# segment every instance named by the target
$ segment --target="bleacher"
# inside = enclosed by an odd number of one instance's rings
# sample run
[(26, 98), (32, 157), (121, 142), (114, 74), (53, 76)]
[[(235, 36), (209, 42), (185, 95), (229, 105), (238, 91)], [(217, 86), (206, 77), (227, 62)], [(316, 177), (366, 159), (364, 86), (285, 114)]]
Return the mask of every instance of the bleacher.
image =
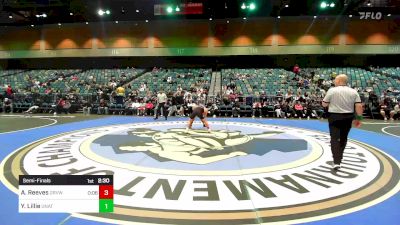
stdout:
[[(234, 81), (236, 85), (237, 92), (241, 93), (246, 96), (249, 95), (259, 95), (263, 90), (268, 95), (274, 95), (278, 91), (286, 91), (297, 84), (291, 80), (296, 75), (292, 72), (281, 69), (223, 69), (221, 73), (223, 81), (221, 85), (226, 86), (232, 81)], [(244, 76), (243, 78), (234, 79), (240, 74)]]
[[(167, 92), (175, 92), (179, 86), (184, 90), (188, 91), (196, 87), (196, 83), (199, 82), (206, 81), (208, 85), (210, 84), (212, 72), (211, 69), (163, 69), (145, 73), (144, 75), (134, 80), (130, 83), (133, 90), (139, 90), (142, 84), (147, 83), (147, 89), (152, 92), (160, 90)], [(172, 82), (171, 84), (167, 82), (168, 77), (172, 77)], [(145, 95), (145, 92), (141, 92), (140, 95)], [(182, 74), (186, 77), (181, 78)], [(205, 85), (207, 90), (207, 85)]]
[[(0, 87), (4, 88), (10, 84), (17, 94), (13, 100), (16, 112), (26, 110), (36, 98), (43, 98), (42, 108), (45, 112), (50, 110), (59, 96), (65, 96), (69, 93), (79, 94), (81, 99), (87, 99), (95, 105), (98, 100), (97, 89), (107, 87), (113, 76), (117, 82), (125, 75), (123, 83), (126, 89), (126, 97), (132, 91), (139, 91), (139, 97), (154, 97), (155, 92), (162, 90), (168, 93), (174, 93), (179, 86), (184, 90), (191, 92), (201, 88), (209, 91), (212, 75), (212, 69), (155, 69), (149, 73), (142, 69), (129, 69), (102, 69), (80, 70), (76, 69), (66, 70), (0, 70)], [(296, 75), (290, 71), (278, 68), (268, 69), (253, 69), (223, 69), (221, 72), (222, 86), (229, 86), (232, 81), (235, 85), (235, 92), (240, 94), (240, 111), (249, 116), (252, 111), (251, 104), (254, 99), (248, 99), (264, 93), (272, 100), (279, 90), (284, 96), (290, 89), (295, 96), (297, 92), (312, 93), (321, 88), (320, 82), (310, 81), (308, 88), (298, 88), (298, 81), (294, 79)], [(389, 67), (370, 70), (352, 67), (333, 67), (329, 68), (301, 68), (300, 76), (309, 78), (312, 71), (321, 80), (330, 81), (334, 75), (343, 73), (348, 75), (350, 85), (359, 89), (364, 98), (368, 100), (368, 93), (364, 90), (372, 90), (379, 96), (388, 89), (393, 90), (390, 96), (398, 95), (400, 88), (400, 68)], [(229, 115), (232, 109), (232, 105), (226, 103), (219, 105), (223, 115)], [(50, 95), (44, 94), (47, 87), (52, 88), (54, 94)], [(142, 83), (147, 85), (145, 92), (140, 90)], [(41, 83), (47, 83), (47, 86), (34, 85), (35, 81)], [(114, 105), (113, 98), (106, 98), (110, 100), (110, 105)], [(109, 87), (106, 94), (111, 95)], [(327, 90), (330, 86), (322, 86)], [(170, 76), (172, 82), (167, 81)], [(80, 102), (75, 103), (80, 106)]]

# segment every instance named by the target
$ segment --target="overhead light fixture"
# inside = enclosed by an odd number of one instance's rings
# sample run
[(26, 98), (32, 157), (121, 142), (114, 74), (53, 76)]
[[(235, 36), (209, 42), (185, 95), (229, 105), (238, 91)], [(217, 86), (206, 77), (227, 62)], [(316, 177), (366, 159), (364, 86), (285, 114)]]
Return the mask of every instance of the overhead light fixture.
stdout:
[(37, 14), (36, 17), (38, 18), (42, 18), (40, 17), (46, 18), (47, 16), (47, 14), (45, 13), (41, 13), (43, 14)]
[(147, 23), (150, 21), (146, 20), (144, 21)]
[(210, 18), (208, 19), (211, 21), (214, 19)]
[(318, 17), (316, 16), (313, 17), (314, 19)]
[(33, 23), (32, 25), (31, 23), (31, 27), (34, 27)]
[(330, 7), (332, 8), (335, 7), (335, 3), (331, 2), (333, 3), (330, 3)]
[(277, 16), (278, 19), (282, 18), (280, 17), (282, 16)]
[(172, 13), (173, 10), (171, 6), (168, 6), (167, 8), (167, 12), (170, 13)]
[(243, 16), (243, 20), (246, 20), (248, 18), (244, 17)]
[(14, 17), (10, 14), (8, 18), (11, 19)]
[(121, 13), (124, 14), (125, 14), (126, 11), (125, 11), (124, 7), (121, 7)]
[(225, 22), (229, 24), (231, 22), (228, 20)]
[(90, 23), (88, 22), (84, 23), (87, 25)]
[(368, 0), (367, 5), (367, 6), (371, 6), (372, 5), (370, 0), (369, 2)]
[(246, 7), (245, 3), (242, 3), (241, 8), (242, 9), (246, 9)]
[(140, 12), (137, 8), (136, 11), (136, 13), (139, 13)]
[(287, 4), (285, 4), (285, 8), (288, 8), (290, 6)]
[(70, 14), (70, 16), (73, 16), (74, 15), (71, 11)]
[(177, 6), (175, 9), (176, 12), (179, 12), (180, 10), (181, 9)]
[(106, 9), (108, 10), (99, 9), (98, 11), (98, 15), (103, 16), (104, 14), (109, 15), (111, 14), (110, 10)]
[(350, 14), (349, 17), (352, 18), (354, 16)]
[(254, 10), (256, 7), (254, 3), (250, 3), (249, 8), (250, 10)]
[(61, 23), (58, 23), (58, 26), (61, 26)]
[(390, 15), (392, 14), (387, 14), (388, 17), (392, 16)]
[(327, 7), (329, 5), (325, 2), (321, 2), (320, 7), (321, 8), (323, 9)]
[(120, 22), (116, 21), (114, 22), (117, 24)]
[(99, 9), (98, 11), (98, 15), (102, 16), (106, 13), (101, 9)]

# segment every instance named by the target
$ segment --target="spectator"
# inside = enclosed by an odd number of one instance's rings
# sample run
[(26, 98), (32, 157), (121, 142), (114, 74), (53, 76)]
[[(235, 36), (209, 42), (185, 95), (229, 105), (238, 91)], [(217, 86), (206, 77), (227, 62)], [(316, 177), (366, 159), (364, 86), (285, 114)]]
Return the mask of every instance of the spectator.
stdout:
[(294, 72), (297, 76), (300, 72), (300, 68), (298, 64), (295, 64), (293, 68), (293, 74)]
[(3, 107), (3, 113), (9, 113), (7, 112), (13, 113), (13, 104), (11, 99), (9, 98), (4, 98)]
[(109, 110), (107, 102), (106, 102), (103, 98), (101, 99), (100, 100), (97, 113), (98, 115), (103, 114), (108, 115), (109, 113), (108, 108)]
[(262, 113), (261, 108), (262, 110), (262, 106), (261, 102), (257, 101), (254, 102), (252, 107), (253, 107), (252, 117), (254, 118), (255, 116), (259, 116), (260, 118), (262, 117)]
[(92, 105), (89, 101), (84, 100), (82, 101), (82, 105), (81, 105), (83, 110), (83, 114), (86, 115), (90, 115), (92, 107)]
[(139, 116), (139, 108), (141, 107), (141, 103), (140, 103), (139, 99), (135, 99), (131, 105), (130, 107), (132, 111), (132, 115), (136, 115)]
[[(147, 101), (146, 105), (145, 106), (146, 111), (146, 115), (150, 115), (151, 117), (154, 107), (154, 105), (151, 101)], [(166, 115), (166, 112), (162, 112), (165, 113)]]
[(12, 85), (8, 85), (8, 86), (5, 92), (5, 97), (9, 99), (13, 99), (13, 96), (14, 92), (11, 86)]
[(400, 102), (397, 102), (395, 106), (394, 105), (394, 109), (393, 112), (394, 110), (394, 114), (393, 118), (395, 119), (399, 119), (400, 117)]
[(170, 84), (172, 84), (173, 80), (172, 82), (172, 77), (170, 76), (167, 77), (167, 82)]
[(124, 101), (125, 93), (125, 88), (121, 86), (119, 86), (116, 90), (116, 104), (118, 104), (122, 105)]
[(69, 114), (69, 110), (71, 106), (71, 103), (64, 97), (63, 97), (59, 99), (56, 105), (56, 109), (54, 113), (54, 115), (61, 114), (63, 111), (65, 114)]
[(168, 116), (171, 116), (175, 114), (175, 112), (176, 114), (178, 110), (177, 105), (178, 105), (177, 100), (177, 95), (181, 95), (179, 94), (181, 93), (178, 92), (174, 93), (172, 97), (170, 102), (170, 106), (168, 110), (169, 110)]
[(125, 115), (129, 115), (132, 114), (134, 115), (132, 107), (133, 102), (131, 98), (128, 98), (124, 103), (124, 109), (125, 109), (124, 111)]
[(316, 101), (312, 100), (310, 105), (309, 108), (311, 108), (312, 115), (313, 115), (318, 118), (318, 119), (323, 117), (325, 111), (321, 104), (320, 104)]
[(217, 104), (213, 103), (214, 104), (210, 104), (212, 105), (207, 108), (209, 108), (210, 116), (213, 116), (215, 118), (218, 113), (218, 108)]
[(304, 108), (300, 102), (301, 101), (296, 101), (296, 102), (294, 106), (295, 114), (295, 118), (296, 116), (300, 119), (304, 117), (305, 117), (304, 110)]
[(283, 113), (281, 107), (281, 105), (278, 101), (274, 106), (274, 110), (276, 114), (276, 117), (279, 118), (283, 118), (285, 117)]
[(371, 91), (369, 94), (368, 100), (371, 105), (372, 106), (377, 107), (379, 104), (378, 96), (376, 95), (374, 91)]
[(240, 119), (240, 115), (241, 111), (240, 108), (240, 104), (238, 100), (237, 100), (233, 102), (232, 107), (232, 117), (239, 117)]
[(391, 105), (388, 105), (387, 102), (383, 101), (381, 101), (379, 105), (379, 111), (382, 116), (386, 122), (387, 121), (387, 117), (388, 115), (393, 122), (394, 118), (395, 111), (392, 109)]

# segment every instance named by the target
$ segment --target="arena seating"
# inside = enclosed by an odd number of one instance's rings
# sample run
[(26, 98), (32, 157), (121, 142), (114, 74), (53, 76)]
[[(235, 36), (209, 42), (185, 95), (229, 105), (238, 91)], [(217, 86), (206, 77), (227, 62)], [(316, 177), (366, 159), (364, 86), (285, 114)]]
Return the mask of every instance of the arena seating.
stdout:
[[(185, 90), (189, 90), (196, 87), (196, 83), (200, 82), (204, 82), (209, 86), (211, 79), (211, 69), (158, 69), (151, 72), (147, 72), (142, 76), (132, 81), (131, 84), (132, 90), (139, 90), (142, 84), (147, 83), (147, 89), (152, 92), (160, 90), (167, 92), (175, 92), (179, 86)], [(171, 77), (172, 83), (167, 82), (168, 77)], [(143, 96), (147, 93), (141, 92), (139, 94)], [(181, 76), (184, 75), (184, 78)]]
[[(83, 99), (92, 103), (95, 111), (99, 98), (97, 92), (100, 88), (105, 91), (107, 95), (112, 96), (112, 87), (110, 90), (110, 79), (115, 78), (117, 85), (124, 84), (127, 96), (133, 91), (138, 91), (138, 97), (145, 97), (150, 100), (159, 89), (172, 94), (178, 87), (191, 92), (201, 88), (209, 90), (211, 83), (212, 69), (155, 69), (148, 71), (141, 69), (126, 68), (128, 69), (99, 69), (81, 70), (77, 69), (65, 70), (0, 70), (0, 88), (10, 84), (16, 93), (14, 99), (14, 111), (20, 112), (29, 108), (37, 98), (42, 99), (41, 112), (53, 111), (56, 100), (60, 95), (65, 96), (72, 94), (79, 97), (75, 98), (74, 107), (79, 108)], [(269, 99), (275, 99), (276, 92), (280, 91), (284, 96), (290, 89), (295, 96), (299, 91), (303, 94), (316, 92), (321, 88), (327, 90), (330, 86), (321, 86), (320, 82), (310, 81), (308, 88), (298, 88), (298, 81), (294, 79), (296, 75), (292, 72), (281, 68), (260, 69), (253, 68), (251, 69), (222, 69), (221, 74), (222, 86), (225, 87), (234, 84), (236, 93), (239, 94), (239, 109), (241, 116), (248, 116), (253, 114), (252, 105), (255, 97), (265, 93)], [(385, 68), (372, 68), (368, 70), (362, 68), (348, 67), (333, 67), (329, 68), (301, 68), (300, 78), (310, 77), (311, 71), (323, 81), (330, 81), (334, 75), (343, 73), (348, 75), (350, 84), (358, 89), (366, 104), (366, 112), (373, 116), (379, 116), (376, 107), (368, 104), (368, 91), (372, 90), (379, 96), (385, 91), (390, 90), (390, 95), (394, 98), (399, 97), (400, 83), (400, 68), (389, 67)], [(233, 114), (231, 101), (225, 102), (226, 97), (218, 101), (219, 111), (218, 115), (229, 116)], [(109, 104), (109, 111), (120, 113), (124, 111), (124, 105), (117, 105), (112, 97), (107, 97)], [(263, 114), (274, 115), (273, 100), (264, 110)], [(54, 94), (45, 94), (45, 90), (50, 86)], [(35, 85), (35, 82), (46, 83), (47, 86)], [(139, 91), (144, 83), (148, 87), (143, 91)], [(170, 77), (171, 81), (167, 82)]]
[(287, 90), (296, 85), (296, 82), (292, 81), (292, 79), (295, 75), (294, 73), (283, 69), (225, 69), (221, 71), (223, 80), (222, 85), (224, 86), (228, 85), (232, 80), (236, 85), (237, 92), (239, 92), (246, 96), (249, 95), (259, 95), (263, 91), (269, 95), (274, 95), (278, 91), (282, 91)]

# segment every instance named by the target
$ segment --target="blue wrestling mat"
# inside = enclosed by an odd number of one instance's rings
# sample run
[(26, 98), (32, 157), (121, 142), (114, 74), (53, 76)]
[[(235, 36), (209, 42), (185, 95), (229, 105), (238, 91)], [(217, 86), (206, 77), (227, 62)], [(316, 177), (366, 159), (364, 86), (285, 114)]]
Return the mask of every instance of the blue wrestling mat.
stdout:
[[(351, 129), (343, 160), (342, 169), (334, 172), (331, 168), (332, 159), (329, 143), (328, 124), (319, 121), (215, 118), (209, 120), (213, 132), (207, 133), (199, 122), (195, 122), (191, 131), (185, 131), (187, 119), (172, 118), (166, 121), (146, 118), (116, 116), (8, 133), (0, 134), (1, 181), (0, 190), (0, 211), (1, 225), (23, 225), (144, 224), (295, 224), (330, 225), (398, 225), (400, 220), (400, 178), (400, 138), (357, 129)], [(114, 213), (19, 213), (18, 190), (18, 175), (114, 175)]]

